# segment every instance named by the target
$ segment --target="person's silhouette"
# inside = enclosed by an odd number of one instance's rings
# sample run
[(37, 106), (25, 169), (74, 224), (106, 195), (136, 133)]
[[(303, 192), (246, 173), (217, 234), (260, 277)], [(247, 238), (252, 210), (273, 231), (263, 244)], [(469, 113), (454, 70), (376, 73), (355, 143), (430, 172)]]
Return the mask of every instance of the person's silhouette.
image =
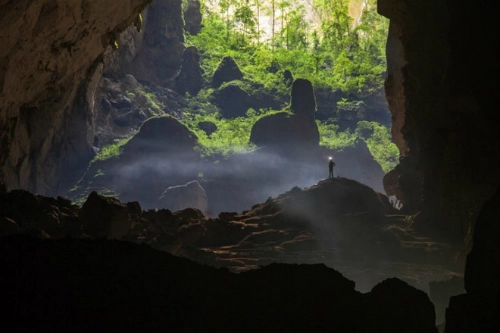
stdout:
[(335, 162), (334, 164), (333, 160), (331, 156), (329, 159), (330, 160), (328, 165), (329, 167), (329, 178), (333, 178), (333, 169), (335, 165)]

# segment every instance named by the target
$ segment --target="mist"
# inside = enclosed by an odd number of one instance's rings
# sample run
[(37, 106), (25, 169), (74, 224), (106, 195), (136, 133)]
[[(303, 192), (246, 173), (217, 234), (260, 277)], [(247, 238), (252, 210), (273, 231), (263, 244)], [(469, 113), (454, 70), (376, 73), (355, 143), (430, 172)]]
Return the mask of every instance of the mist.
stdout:
[(333, 175), (354, 179), (381, 190), (383, 172), (377, 163), (363, 164), (363, 157), (357, 155), (356, 151), (336, 152), (319, 147), (292, 147), (288, 149), (280, 149), (264, 147), (247, 153), (234, 154), (216, 161), (201, 158), (195, 151), (189, 150), (169, 149), (169, 152), (142, 152), (134, 157), (125, 155), (119, 164), (115, 164), (108, 173), (113, 175), (110, 187), (115, 189), (122, 201), (138, 201), (144, 209), (169, 208), (168, 204), (160, 207), (158, 199), (168, 187), (182, 185), (196, 179), (206, 191), (208, 202), (208, 215), (215, 216), (222, 212), (239, 212), (249, 209), (255, 204), (279, 195), (295, 187), (304, 188), (309, 187), (328, 177), (328, 158), (333, 155), (336, 165)]

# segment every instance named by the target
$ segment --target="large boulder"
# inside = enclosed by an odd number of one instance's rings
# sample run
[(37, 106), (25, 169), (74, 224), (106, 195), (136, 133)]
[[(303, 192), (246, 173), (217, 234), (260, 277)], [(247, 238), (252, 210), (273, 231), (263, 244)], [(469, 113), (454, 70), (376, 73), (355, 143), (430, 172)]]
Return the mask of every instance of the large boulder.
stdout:
[(221, 115), (226, 118), (232, 118), (245, 116), (246, 113), (249, 108), (249, 96), (236, 82), (232, 82), (228, 84), (221, 87), (216, 91), (215, 91), (213, 96), (214, 102), (220, 109)]
[(205, 191), (198, 181), (192, 181), (182, 185), (168, 187), (159, 199), (160, 208), (166, 208), (172, 211), (178, 211), (187, 208), (195, 208), (205, 213), (208, 207), (207, 196)]
[(102, 237), (110, 239), (121, 239), (130, 231), (132, 224), (127, 206), (116, 199), (100, 195), (95, 192), (92, 192), (80, 210), (78, 216), (84, 232), (93, 237), (99, 238)]
[(250, 141), (260, 147), (266, 146), (277, 147), (286, 151), (295, 150), (300, 150), (305, 147), (317, 147), (319, 144), (319, 131), (314, 119), (314, 114), (316, 106), (313, 88), (310, 81), (303, 79), (298, 79), (293, 82), (291, 97), (291, 108), (292, 114), (283, 112), (263, 117), (256, 122), (252, 128), (250, 137)]
[(221, 61), (213, 75), (212, 80), (212, 85), (216, 88), (220, 87), (223, 83), (242, 79), (243, 75), (237, 64), (233, 58), (229, 56), (225, 56)]
[(197, 142), (197, 138), (195, 134), (173, 117), (167, 116), (161, 117), (151, 118), (142, 125), (139, 132), (125, 145), (123, 154), (137, 156), (137, 154), (164, 153), (180, 153), (193, 149)]
[(260, 118), (253, 126), (251, 132), (250, 141), (260, 147), (278, 147), (287, 150), (305, 146), (317, 146), (319, 143), (319, 132), (316, 123), (303, 115), (292, 115), (286, 112), (281, 112)]
[(192, 95), (196, 95), (201, 89), (203, 85), (203, 71), (200, 65), (200, 57), (196, 46), (189, 46), (184, 50), (183, 55), (183, 60), (181, 70), (179, 74), (176, 79), (177, 92), (183, 95), (187, 93)]

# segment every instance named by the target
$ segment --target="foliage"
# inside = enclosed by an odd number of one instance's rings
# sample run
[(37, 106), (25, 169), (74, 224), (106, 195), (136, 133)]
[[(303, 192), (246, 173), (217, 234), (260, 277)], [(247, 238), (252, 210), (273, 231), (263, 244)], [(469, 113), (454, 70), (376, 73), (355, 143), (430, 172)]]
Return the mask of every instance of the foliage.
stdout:
[[(184, 113), (184, 118), (180, 121), (197, 135), (199, 143), (198, 150), (205, 157), (211, 156), (215, 158), (222, 157), (226, 157), (234, 153), (239, 153), (254, 150), (255, 146), (249, 142), (252, 127), (255, 122), (262, 117), (268, 115), (282, 111), (270, 110), (265, 110), (257, 111), (249, 108), (246, 117), (240, 117), (232, 119), (223, 118), (217, 113), (193, 114), (195, 113)], [(208, 136), (198, 125), (201, 121), (208, 121), (213, 123), (217, 126), (217, 130)]]
[[(385, 66), (385, 43), (389, 21), (376, 13), (376, 0), (368, 0), (365, 7), (360, 1), (356, 2), (357, 11), (364, 9), (359, 19), (354, 23), (349, 14), (349, 5), (353, 5), (347, 0), (311, 0), (307, 2), (319, 19), (319, 24), (313, 28), (304, 18), (306, 9), (303, 2), (295, 0), (226, 0), (217, 2), (206, 0), (202, 2), (203, 28), (196, 36), (187, 35), (187, 43), (198, 47), (201, 57), (201, 63), (206, 81), (210, 80), (223, 56), (231, 56), (238, 64), (245, 78), (237, 83), (251, 95), (260, 89), (281, 96), (289, 95), (289, 88), (283, 81), (283, 70), (289, 69), (295, 78), (305, 78), (311, 81), (316, 88), (338, 89), (362, 97), (383, 86)], [(250, 129), (257, 119), (272, 111), (266, 110), (249, 110), (246, 117), (231, 119), (220, 118), (217, 108), (209, 102), (214, 89), (206, 88), (189, 101), (182, 122), (198, 135), (201, 153), (206, 156), (226, 156), (231, 153), (253, 149), (249, 142)], [(389, 130), (380, 124), (360, 121), (355, 131), (340, 131), (333, 118), (325, 122), (317, 121), (320, 134), (320, 145), (339, 150), (353, 145), (361, 137), (367, 144), (372, 154), (386, 172), (397, 163), (398, 150), (391, 142)], [(336, 105), (339, 112), (357, 110), (361, 101), (344, 99)], [(200, 121), (210, 121), (217, 125), (218, 130), (209, 136), (197, 126)], [(271, 21), (268, 34), (261, 29), (266, 21)]]
[(398, 162), (399, 152), (397, 147), (391, 140), (390, 130), (386, 127), (375, 122), (360, 121), (356, 130), (356, 135), (364, 139), (371, 153), (375, 159), (381, 166), (384, 172), (388, 172), (396, 166)]
[[(322, 24), (313, 29), (305, 19), (305, 7), (296, 0), (282, 1), (275, 0), (261, 1), (238, 1), (226, 0), (219, 2), (218, 11), (214, 7), (204, 6), (203, 29), (195, 36), (187, 35), (187, 43), (196, 45), (201, 53), (202, 65), (207, 79), (211, 77), (221, 59), (225, 56), (232, 56), (237, 62), (247, 78), (268, 87), (283, 89), (281, 74), (284, 69), (289, 69), (295, 77), (307, 78), (318, 88), (330, 87), (348, 92), (367, 93), (382, 86), (385, 67), (385, 42), (388, 26), (388, 21), (376, 13), (376, 5), (374, 0), (370, 0), (361, 17), (358, 24), (354, 26), (348, 12), (347, 0), (320, 0), (308, 1)], [(271, 33), (265, 40), (261, 29), (264, 14), (272, 22)]]
[(337, 150), (341, 150), (354, 145), (359, 138), (365, 141), (373, 157), (381, 166), (384, 172), (388, 172), (395, 167), (398, 161), (399, 152), (395, 144), (391, 141), (390, 130), (386, 127), (375, 122), (360, 121), (354, 133), (348, 130), (344, 131), (339, 131), (339, 125), (317, 121), (320, 137), (320, 145)]
[(317, 123), (320, 136), (320, 145), (331, 149), (338, 150), (342, 150), (355, 144), (357, 138), (355, 134), (348, 130), (344, 131), (339, 131), (339, 126), (333, 123), (328, 123), (317, 120), (316, 123)]
[(115, 139), (115, 143), (102, 147), (96, 155), (91, 162), (92, 163), (98, 161), (103, 161), (120, 156), (121, 153), (123, 149), (123, 146), (133, 137), (127, 137), (129, 138), (121, 139)]

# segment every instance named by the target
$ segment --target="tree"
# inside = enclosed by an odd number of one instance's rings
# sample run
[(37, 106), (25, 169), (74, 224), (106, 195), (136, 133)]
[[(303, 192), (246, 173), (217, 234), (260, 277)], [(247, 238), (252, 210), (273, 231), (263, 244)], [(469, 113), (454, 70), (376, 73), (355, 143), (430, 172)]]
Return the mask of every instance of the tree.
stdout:
[(261, 9), (263, 4), (263, 0), (254, 0), (253, 2), (255, 6), (257, 11), (256, 14), (257, 33), (257, 44), (260, 44), (260, 32), (261, 34), (260, 25), (260, 21)]
[(242, 27), (242, 38), (243, 46), (245, 43), (245, 35), (249, 35), (253, 30), (255, 26), (255, 15), (253, 11), (249, 5), (247, 0), (245, 4), (238, 7), (235, 12), (235, 21), (241, 23)]

